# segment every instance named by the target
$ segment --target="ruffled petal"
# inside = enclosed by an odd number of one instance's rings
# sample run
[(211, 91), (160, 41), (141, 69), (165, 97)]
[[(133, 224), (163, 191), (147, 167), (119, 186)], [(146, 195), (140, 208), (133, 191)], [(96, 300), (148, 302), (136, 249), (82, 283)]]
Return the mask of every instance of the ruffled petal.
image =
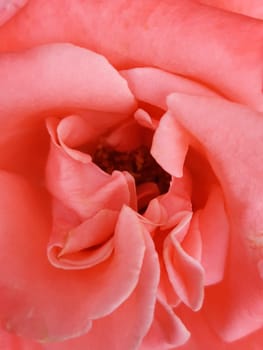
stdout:
[(263, 283), (258, 267), (258, 263), (263, 256), (262, 241), (262, 220), (263, 202), (258, 199), (263, 197), (263, 185), (262, 181), (263, 167), (262, 159), (263, 139), (263, 123), (262, 114), (250, 110), (246, 107), (220, 99), (173, 94), (169, 98), (169, 108), (176, 117), (177, 121), (202, 144), (205, 153), (221, 185), (225, 199), (230, 226), (230, 242), (228, 251), (229, 257), (226, 266), (224, 282), (220, 285), (211, 288), (207, 291), (204, 308), (211, 323), (219, 334), (226, 340), (231, 341), (246, 335), (262, 327), (262, 322), (263, 305), (262, 301)]
[(90, 157), (84, 162), (72, 158), (58, 145), (51, 142), (49, 157), (47, 162), (46, 175), (46, 181), (48, 190), (66, 206), (74, 210), (78, 215), (84, 219), (89, 218), (103, 208), (117, 211), (121, 209), (124, 204), (130, 205), (131, 207), (136, 208), (135, 186), (133, 177), (125, 172), (114, 171), (111, 176), (104, 172), (96, 165), (91, 161)]
[(120, 214), (116, 227), (114, 237), (114, 252), (108, 260), (89, 269), (76, 271), (65, 270), (54, 268), (47, 259), (46, 250), (50, 229), (50, 208), (46, 206), (45, 196), (35, 190), (19, 177), (2, 172), (0, 184), (1, 188), (1, 221), (1, 246), (3, 250), (0, 258), (1, 274), (0, 283), (1, 293), (0, 298), (2, 326), (9, 331), (40, 341), (60, 341), (86, 333), (91, 325), (90, 320), (105, 316), (113, 311), (128, 298), (138, 283), (145, 250), (145, 242), (141, 229), (141, 225), (134, 220), (133, 214), (124, 208)]
[(151, 150), (151, 153), (155, 159), (162, 167), (166, 171), (173, 176), (178, 177), (182, 177), (183, 173), (183, 167), (185, 159), (189, 144), (188, 136), (177, 122), (171, 113), (167, 112), (162, 118), (154, 134)]
[[(200, 309), (202, 305), (204, 296), (203, 283), (204, 285), (204, 272), (200, 263), (184, 251), (180, 242), (183, 237), (187, 232), (191, 218), (191, 215), (186, 215), (167, 237), (164, 241), (163, 255), (166, 268), (170, 281), (175, 291), (184, 303), (191, 308), (196, 311)], [(184, 234), (180, 231), (186, 232)]]
[(169, 305), (165, 303), (162, 299), (158, 298), (155, 308), (155, 316), (151, 328), (149, 332), (146, 336), (139, 350), (152, 350), (171, 349), (179, 346), (185, 343), (190, 338), (190, 334), (180, 319), (176, 315), (175, 313)]
[[(126, 225), (130, 225), (131, 221), (136, 222), (138, 233), (144, 237), (145, 247), (145, 252), (143, 261), (137, 286), (127, 300), (121, 306), (108, 316), (100, 319), (93, 322), (92, 330), (84, 336), (61, 343), (45, 345), (45, 350), (66, 350), (101, 349), (132, 350), (141, 348), (140, 344), (143, 338), (149, 329), (153, 319), (156, 300), (157, 288), (159, 280), (159, 269), (158, 258), (152, 241), (148, 233), (138, 219), (137, 214), (126, 206), (125, 211), (130, 220), (126, 220)], [(130, 248), (130, 255), (134, 253)], [(127, 274), (126, 278), (129, 278)]]

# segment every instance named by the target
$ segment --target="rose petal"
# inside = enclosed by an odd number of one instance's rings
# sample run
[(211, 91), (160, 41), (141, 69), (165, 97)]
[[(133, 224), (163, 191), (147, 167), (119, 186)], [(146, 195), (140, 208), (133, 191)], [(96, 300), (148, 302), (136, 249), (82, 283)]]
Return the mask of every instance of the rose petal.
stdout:
[(261, 19), (263, 19), (263, 5), (261, 0), (249, 0), (251, 1), (243, 0), (198, 0), (199, 2), (210, 6), (214, 6), (223, 9), (239, 13), (253, 17)]
[[(46, 157), (48, 146), (47, 137), (42, 120), (48, 112), (61, 117), (61, 113), (72, 111), (96, 109), (100, 111), (107, 111), (107, 113), (93, 111), (88, 119), (89, 123), (100, 130), (105, 129), (127, 118), (127, 113), (133, 112), (135, 107), (134, 98), (129, 90), (126, 82), (108, 62), (101, 56), (82, 48), (67, 44), (55, 44), (38, 47), (24, 52), (0, 54), (0, 99), (1, 111), (0, 115), (1, 131), (0, 148), (6, 150), (0, 154), (0, 166), (11, 171), (18, 171), (36, 180), (40, 177)], [(38, 181), (43, 183), (43, 177)]]
[(169, 305), (167, 304), (159, 298), (157, 301), (155, 309), (155, 315), (153, 323), (149, 332), (146, 336), (144, 340), (140, 349), (143, 350), (150, 350), (169, 349), (180, 346), (186, 342), (189, 338), (190, 334), (180, 319), (176, 315)]
[[(139, 348), (140, 343), (151, 325), (153, 317), (156, 298), (157, 288), (159, 280), (159, 272), (158, 259), (151, 239), (137, 218), (137, 214), (127, 207), (125, 209), (127, 217), (131, 220), (126, 221), (126, 225), (130, 225), (132, 220), (137, 225), (138, 233), (144, 237), (146, 250), (145, 252), (139, 280), (137, 286), (129, 297), (121, 306), (108, 316), (94, 321), (92, 330), (84, 336), (61, 343), (46, 345), (45, 350), (65, 350), (102, 349), (131, 350)], [(130, 250), (131, 256), (134, 252)]]
[(0, 348), (4, 350), (45, 350), (42, 344), (35, 342), (30, 339), (23, 338), (19, 336), (14, 336), (16, 335), (1, 330), (0, 335)]
[(210, 325), (202, 311), (194, 313), (182, 304), (176, 309), (176, 314), (180, 317), (191, 334), (191, 335), (187, 343), (182, 346), (177, 348), (176, 350), (188, 350), (211, 349), (211, 344), (214, 350), (254, 350), (259, 350), (262, 348), (262, 344), (263, 338), (262, 329), (252, 334), (237, 341), (231, 342), (226, 342), (218, 337), (216, 333), (211, 329)]
[(15, 15), (17, 12), (27, 4), (28, 0), (1, 0), (0, 3), (0, 26), (2, 25)]
[[(128, 88), (127, 83), (109, 63), (104, 57), (86, 49), (67, 44), (52, 44), (41, 46), (18, 53), (1, 54), (0, 61), (0, 69), (1, 81), (3, 85), (0, 91), (1, 116), (5, 121), (5, 137), (8, 137), (8, 130), (19, 123), (23, 124), (36, 119), (36, 112), (39, 118), (52, 109), (57, 111), (53, 113), (84, 109), (111, 112), (115, 113), (117, 123), (124, 119), (122, 113), (131, 113), (135, 108), (135, 100)], [(16, 117), (6, 119), (6, 115)]]
[(199, 225), (202, 243), (202, 256), (201, 263), (205, 271), (205, 283), (206, 285), (218, 283), (223, 279), (226, 261), (226, 257), (228, 249), (229, 225), (225, 210), (223, 197), (220, 188), (213, 188), (211, 192), (205, 207), (200, 213), (199, 220)]
[(48, 257), (51, 263), (56, 267), (66, 269), (85, 269), (93, 266), (109, 258), (114, 248), (114, 243), (112, 237), (114, 233), (116, 223), (119, 213), (103, 209), (92, 217), (79, 223), (75, 213), (65, 207), (63, 208), (60, 202), (55, 204), (53, 204), (53, 228), (48, 246)]
[(49, 191), (66, 206), (74, 210), (84, 219), (91, 217), (101, 209), (120, 210), (124, 204), (129, 204), (132, 208), (136, 208), (136, 196), (134, 180), (132, 176), (125, 172), (114, 171), (111, 176), (104, 172), (92, 162), (86, 163), (73, 159), (61, 149), (58, 145), (51, 143), (50, 151), (46, 171), (46, 180)]
[(145, 241), (141, 231), (141, 227), (134, 219), (133, 214), (124, 208), (121, 213), (116, 228), (114, 238), (114, 253), (110, 259), (93, 268), (79, 271), (66, 271), (55, 268), (49, 264), (46, 254), (46, 249), (50, 227), (50, 217), (45, 197), (31, 187), (23, 180), (17, 176), (2, 172), (0, 176), (1, 197), (0, 206), (1, 240), (2, 253), (0, 257), (0, 285), (1, 291), (0, 298), (2, 327), (14, 333), (38, 340), (47, 341), (59, 341), (80, 335), (88, 331), (91, 325), (90, 319), (100, 318), (112, 312), (132, 293), (138, 282), (145, 250)]
[(243, 106), (220, 99), (173, 94), (168, 100), (169, 108), (179, 121), (203, 146), (213, 169), (222, 187), (226, 203), (226, 208), (230, 222), (230, 234), (229, 259), (226, 265), (226, 273), (224, 283), (220, 286), (210, 289), (206, 294), (206, 301), (205, 308), (207, 312), (207, 316), (217, 331), (225, 340), (232, 341), (248, 334), (263, 326), (262, 320), (263, 306), (262, 302), (263, 282), (257, 269), (258, 261), (263, 257), (263, 252), (261, 240), (263, 223), (262, 219), (263, 203), (260, 199), (263, 195), (263, 185), (262, 181), (263, 167), (262, 159), (263, 139), (263, 123), (262, 114), (254, 112)]
[(121, 71), (121, 75), (127, 80), (129, 87), (137, 100), (143, 101), (153, 105), (156, 105), (165, 110), (167, 110), (166, 97), (173, 92), (178, 92), (196, 95), (213, 96), (219, 96), (214, 91), (192, 80), (182, 77), (178, 75), (169, 73), (156, 68), (147, 67), (143, 68), (135, 68)]
[(262, 49), (263, 25), (260, 21), (247, 17), (205, 6), (194, 1), (184, 0), (162, 1), (156, 0), (135, 2), (119, 0), (109, 2), (105, 0), (98, 2), (65, 0), (62, 5), (60, 0), (49, 2), (42, 0), (30, 1), (26, 8), (0, 30), (0, 43), (2, 50), (7, 51), (20, 49), (41, 43), (54, 42), (72, 42), (80, 46), (87, 47), (106, 56), (116, 67), (127, 68), (142, 66), (153, 66), (188, 77), (214, 88), (232, 100), (243, 102), (261, 110), (263, 109), (262, 87)]
[(178, 177), (182, 177), (183, 173), (183, 167), (189, 143), (188, 137), (176, 120), (171, 114), (167, 112), (161, 119), (159, 124), (155, 132), (152, 142), (151, 153), (155, 159), (162, 167), (166, 171), (173, 176)]
[(163, 255), (164, 260), (169, 279), (175, 290), (175, 291), (184, 303), (195, 311), (199, 310), (202, 306), (204, 295), (203, 287), (204, 279), (204, 272), (200, 263), (184, 251), (180, 242), (182, 238), (188, 231), (191, 215), (187, 215), (171, 233), (167, 237), (164, 242)]

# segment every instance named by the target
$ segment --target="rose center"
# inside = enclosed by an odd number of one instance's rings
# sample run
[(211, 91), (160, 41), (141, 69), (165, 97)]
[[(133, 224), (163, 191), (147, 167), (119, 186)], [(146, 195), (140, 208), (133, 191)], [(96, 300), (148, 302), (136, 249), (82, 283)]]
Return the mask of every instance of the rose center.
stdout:
[(128, 171), (135, 179), (136, 187), (142, 184), (151, 182), (156, 184), (161, 194), (167, 192), (169, 188), (171, 177), (155, 160), (151, 155), (147, 147), (145, 146), (141, 146), (131, 151), (127, 152), (121, 152), (117, 151), (113, 148), (103, 145), (99, 145), (95, 151), (93, 155), (93, 162), (98, 165), (101, 169), (110, 174), (115, 170), (124, 171)]

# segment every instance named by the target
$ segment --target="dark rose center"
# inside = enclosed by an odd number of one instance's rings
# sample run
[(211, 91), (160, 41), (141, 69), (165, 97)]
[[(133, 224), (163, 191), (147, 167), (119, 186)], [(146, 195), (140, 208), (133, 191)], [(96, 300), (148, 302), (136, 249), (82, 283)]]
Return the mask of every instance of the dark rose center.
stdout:
[(98, 165), (101, 169), (110, 174), (115, 170), (123, 171), (127, 171), (133, 176), (135, 180), (136, 186), (149, 182), (154, 182), (158, 187), (161, 194), (167, 192), (169, 188), (171, 177), (166, 171), (164, 171), (151, 155), (147, 147), (145, 146), (141, 146), (131, 151), (127, 152), (120, 152), (108, 146), (104, 145), (99, 145), (95, 151), (93, 155), (93, 162)]

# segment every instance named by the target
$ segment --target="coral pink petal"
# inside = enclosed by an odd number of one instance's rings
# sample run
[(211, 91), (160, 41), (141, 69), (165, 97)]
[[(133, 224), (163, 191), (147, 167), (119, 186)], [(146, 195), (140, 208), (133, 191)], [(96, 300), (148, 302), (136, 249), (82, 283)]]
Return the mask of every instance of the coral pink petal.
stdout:
[[(157, 0), (145, 1), (114, 0), (110, 2), (106, 0), (98, 1), (80, 1), (68, 0), (64, 1), (56, 0), (49, 2), (42, 0), (29, 1), (27, 6), (14, 18), (0, 29), (0, 49), (5, 51), (16, 50), (42, 43), (55, 42), (71, 42), (77, 45), (91, 49), (104, 55), (116, 66), (123, 68), (128, 68), (142, 66), (153, 66), (188, 77), (212, 87), (232, 100), (242, 102), (263, 110), (262, 85), (262, 50), (263, 24), (258, 20), (229, 12), (221, 11), (213, 7), (205, 6), (195, 1), (186, 0), (162, 1)], [(108, 91), (115, 91), (111, 87)]]
[(156, 127), (157, 121), (153, 119), (152, 118), (150, 114), (144, 110), (139, 108), (139, 110), (138, 108), (134, 114), (134, 117), (138, 124), (142, 126), (151, 130), (154, 130)]
[(92, 217), (79, 224), (72, 220), (76, 215), (66, 208), (62, 208), (61, 203), (57, 203), (56, 205), (53, 205), (53, 228), (50, 241), (48, 247), (48, 257), (51, 263), (58, 268), (69, 269), (84, 269), (100, 263), (109, 257), (113, 251), (114, 245), (112, 237), (115, 229), (115, 225), (118, 217), (118, 213), (108, 210), (102, 210), (100, 211)]
[[(1, 274), (1, 296), (0, 301), (2, 326), (9, 331), (37, 340), (46, 341), (59, 341), (80, 335), (88, 331), (91, 325), (90, 319), (103, 317), (111, 312), (127, 299), (137, 285), (143, 261), (145, 246), (142, 230), (130, 211), (124, 209), (121, 213), (116, 227), (114, 239), (114, 253), (110, 259), (93, 268), (73, 272), (55, 268), (49, 264), (46, 254), (46, 249), (50, 227), (50, 217), (44, 196), (37, 192), (21, 179), (19, 177), (1, 172), (1, 211), (1, 246), (3, 250), (0, 258)], [(15, 221), (9, 216), (15, 212)]]
[(35, 342), (30, 339), (22, 338), (24, 337), (17, 336), (11, 333), (6, 332), (2, 330), (1, 329), (0, 336), (0, 349), (5, 350), (45, 350), (43, 345), (39, 343)]
[(118, 216), (117, 212), (112, 211), (103, 209), (89, 219), (81, 223), (81, 225), (72, 230), (69, 234), (66, 241), (65, 245), (61, 254), (67, 254), (76, 251), (84, 249), (101, 244), (112, 236)]
[(199, 214), (201, 214), (197, 211), (195, 211), (192, 216), (192, 217), (188, 231), (182, 242), (182, 247), (185, 251), (185, 252), (198, 261), (200, 261), (202, 256), (202, 250), (203, 246), (199, 226)]
[[(146, 250), (144, 255), (143, 264), (141, 268), (139, 280), (137, 286), (127, 300), (117, 309), (110, 315), (93, 322), (93, 326), (91, 331), (82, 337), (70, 340), (60, 344), (50, 344), (46, 346), (45, 350), (66, 350), (101, 349), (132, 350), (140, 348), (140, 344), (143, 338), (149, 329), (153, 319), (156, 300), (157, 288), (159, 280), (159, 268), (158, 259), (151, 239), (137, 218), (137, 214), (126, 207), (126, 213), (138, 226), (138, 231), (144, 237)], [(126, 225), (131, 224), (127, 220)], [(127, 274), (126, 278), (130, 278)], [(122, 227), (125, 231), (125, 226)]]
[(135, 108), (134, 98), (129, 90), (126, 82), (110, 64), (101, 56), (82, 48), (67, 44), (54, 44), (34, 48), (27, 51), (12, 54), (8, 53), (1, 54), (0, 61), (0, 99), (1, 111), (0, 115), (1, 129), (0, 147), (5, 150), (0, 156), (0, 166), (9, 170), (17, 171), (36, 178), (43, 167), (43, 160), (46, 156), (47, 148), (47, 136), (41, 123), (47, 114), (58, 115), (74, 111), (95, 109), (99, 111), (107, 111), (107, 114), (95, 112), (89, 116), (89, 123), (102, 130), (127, 118), (127, 113), (133, 112)]
[[(126, 82), (104, 57), (86, 49), (69, 44), (62, 43), (39, 46), (19, 53), (9, 53), (1, 54), (0, 65), (1, 82), (5, 82), (0, 91), (1, 118), (4, 118), (6, 130), (19, 122), (23, 124), (43, 117), (43, 113), (53, 109), (60, 113), (76, 109), (85, 109), (112, 112), (116, 112), (116, 118), (120, 117), (120, 113), (131, 113), (135, 107), (135, 100), (129, 89)], [(5, 137), (9, 134), (5, 130)], [(10, 115), (7, 120), (5, 115)]]
[(177, 317), (175, 313), (170, 306), (159, 298), (157, 301), (155, 308), (155, 315), (154, 320), (149, 332), (146, 336), (144, 340), (140, 349), (143, 350), (152, 350), (169, 349), (173, 349), (183, 344), (188, 340), (190, 336), (189, 332), (183, 324), (181, 320)]
[(180, 242), (180, 235), (182, 235), (181, 231), (187, 231), (189, 224), (189, 220), (182, 219), (182, 221), (167, 237), (164, 242), (163, 255), (164, 261), (169, 278), (170, 281), (175, 291), (184, 303), (195, 311), (199, 309), (202, 305), (204, 295), (203, 290), (204, 272), (199, 262), (184, 251)]
[(212, 167), (222, 187), (226, 203), (226, 208), (230, 222), (230, 234), (231, 238), (228, 251), (229, 259), (226, 265), (226, 271), (224, 283), (220, 286), (210, 289), (206, 294), (206, 306), (207, 316), (219, 334), (225, 339), (231, 341), (246, 335), (262, 326), (262, 320), (263, 306), (262, 302), (263, 282), (258, 269), (258, 262), (262, 257), (262, 222), (263, 203), (260, 199), (263, 195), (263, 185), (262, 181), (263, 167), (262, 159), (263, 139), (263, 123), (262, 114), (254, 112), (243, 106), (220, 99), (173, 94), (169, 99), (169, 107), (176, 118), (203, 146)]
[(182, 177), (183, 173), (183, 167), (189, 143), (188, 136), (181, 127), (171, 113), (167, 112), (162, 118), (155, 132), (153, 139), (151, 150), (151, 154), (155, 159), (162, 167), (167, 172), (173, 176), (178, 177)]
[(198, 2), (211, 6), (213, 6), (226, 10), (231, 11), (245, 15), (261, 19), (263, 19), (263, 4), (261, 0), (249, 0), (251, 1), (243, 0), (198, 0)]
[(202, 311), (195, 313), (191, 312), (191, 310), (183, 305), (180, 305), (176, 310), (176, 312), (191, 334), (190, 339), (182, 346), (175, 349), (178, 350), (188, 350), (211, 349), (211, 345), (214, 350), (261, 350), (263, 341), (262, 329), (252, 334), (237, 341), (231, 342), (226, 342), (218, 337), (216, 333), (212, 330), (210, 325)]
[(90, 161), (89, 163), (84, 163), (71, 158), (63, 149), (51, 142), (50, 150), (46, 172), (46, 180), (49, 191), (66, 206), (74, 210), (84, 219), (93, 215), (101, 209), (120, 210), (125, 203), (134, 207), (135, 195), (135, 187), (133, 178), (127, 174), (116, 171), (110, 175), (103, 172), (100, 168)]
[(15, 15), (17, 12), (27, 4), (28, 0), (1, 0), (0, 3), (0, 26), (2, 25)]
[(159, 107), (165, 110), (167, 109), (166, 96), (174, 92), (178, 92), (196, 95), (213, 96), (217, 96), (217, 94), (212, 90), (194, 81), (156, 68), (147, 67), (145, 68), (135, 68), (121, 71), (121, 75), (127, 80), (129, 87), (136, 98), (137, 99)]
[(224, 275), (227, 254), (228, 250), (229, 228), (228, 218), (225, 211), (223, 195), (220, 188), (214, 188), (212, 189), (205, 207), (200, 213), (199, 220), (199, 226), (202, 243), (202, 254), (201, 263), (205, 271), (205, 284), (208, 285), (218, 283), (223, 279)]

